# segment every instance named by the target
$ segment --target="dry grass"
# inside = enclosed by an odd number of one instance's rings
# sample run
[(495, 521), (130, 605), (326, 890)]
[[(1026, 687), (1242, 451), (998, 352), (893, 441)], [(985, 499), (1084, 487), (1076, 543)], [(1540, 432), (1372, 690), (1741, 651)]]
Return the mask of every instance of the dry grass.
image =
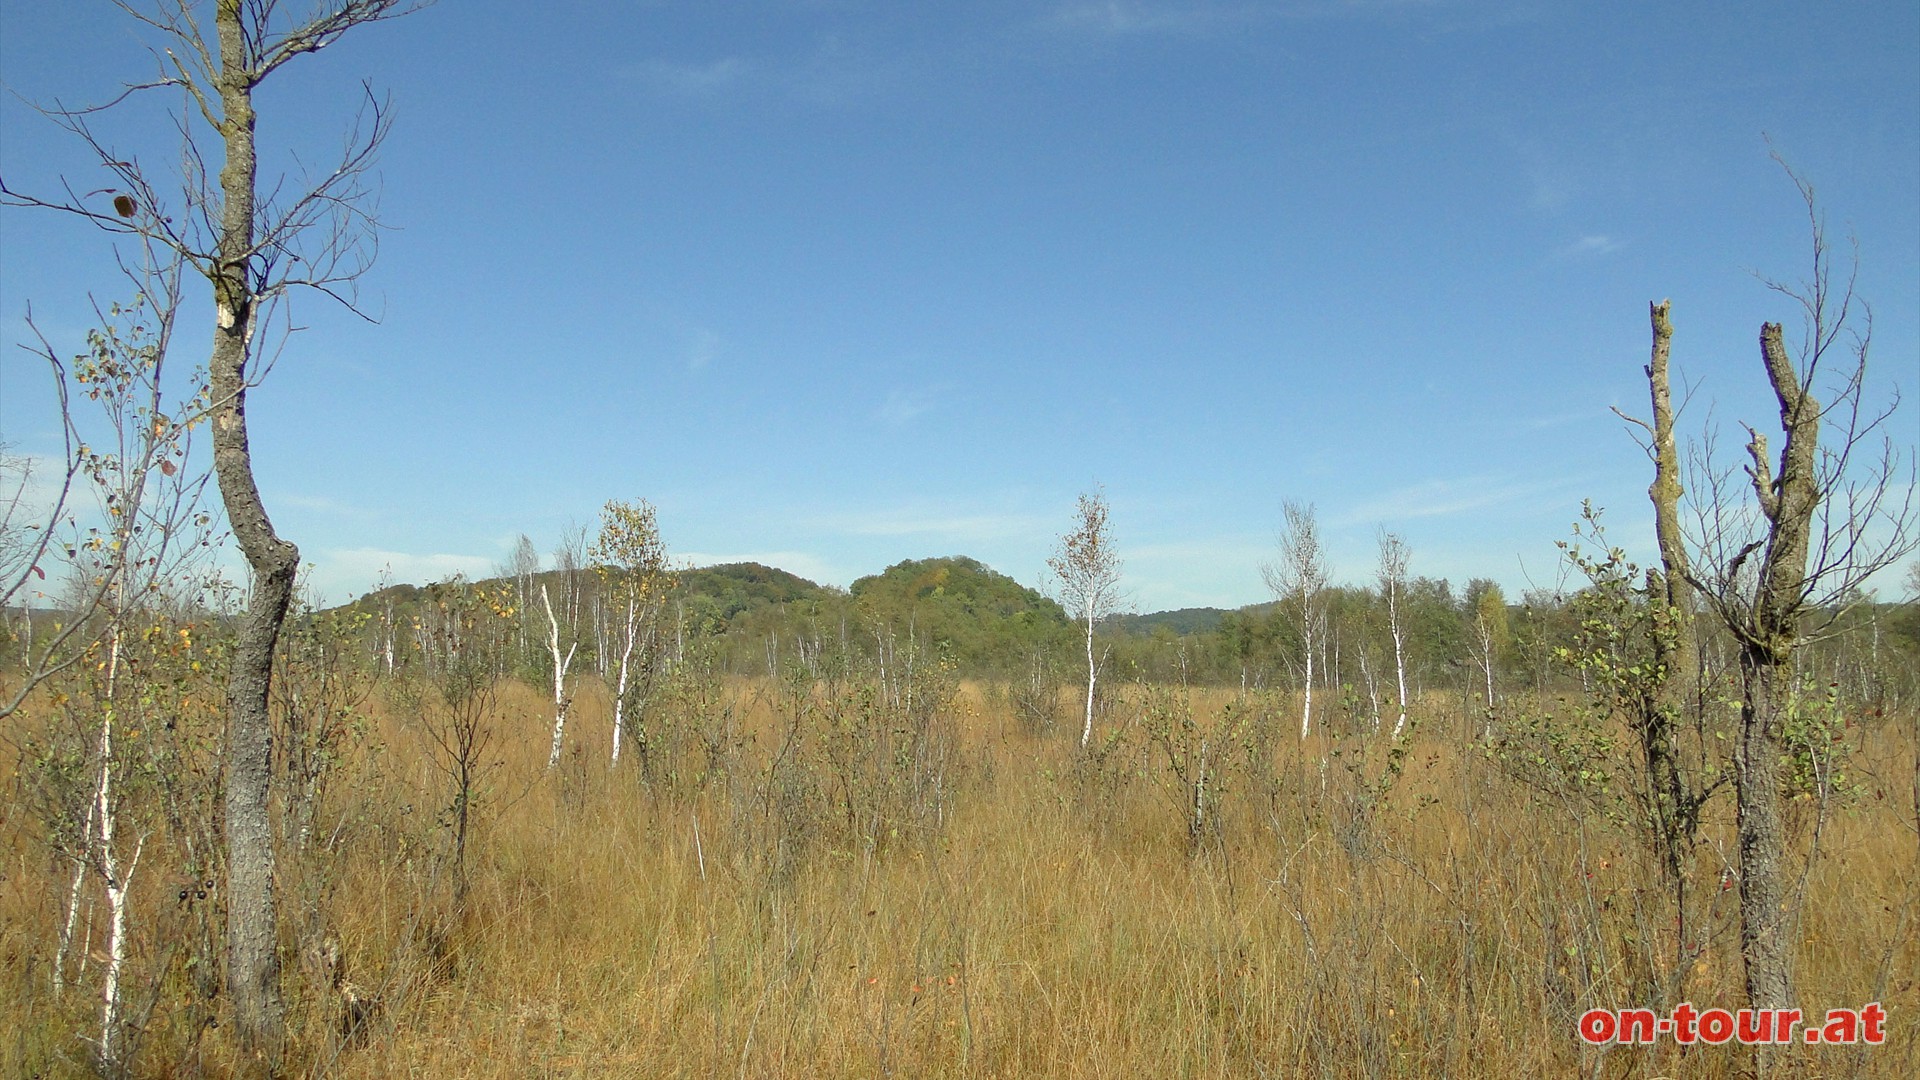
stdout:
[[(1219, 832), (1191, 845), (1181, 793), (1168, 788), (1163, 753), (1133, 732), (1098, 768), (1084, 766), (1069, 739), (1032, 737), (974, 686), (962, 690), (937, 756), (938, 794), (876, 835), (833, 824), (833, 770), (803, 753), (780, 759), (786, 722), (772, 687), (731, 686), (741, 744), (728, 774), (667, 789), (606, 768), (606, 708), (582, 695), (565, 764), (546, 774), (546, 711), (537, 691), (511, 684), (501, 694), (502, 759), (481, 792), (467, 904), (453, 905), (436, 811), (448, 795), (404, 717), (384, 716), (336, 781), (321, 818), (338, 851), (320, 879), (282, 888), (316, 900), (287, 919), (291, 959), (300, 934), (337, 934), (353, 984), (381, 1004), (364, 1031), (343, 1039), (328, 1019), (330, 1003), (290, 958), (287, 982), (295, 997), (294, 1073), (343, 1077), (852, 1077), (1739, 1076), (1752, 1059), (1735, 1048), (1583, 1049), (1572, 1030), (1583, 1008), (1632, 1006), (1664, 974), (1654, 870), (1622, 834), (1523, 789), (1474, 748), (1445, 737), (1419, 740), (1399, 784), (1376, 799), (1380, 747), (1276, 739), (1269, 786), (1244, 754), (1227, 774)], [(1889, 724), (1861, 734), (1866, 797), (1830, 815), (1807, 889), (1798, 987), (1807, 1008), (1886, 1002), (1892, 1038), (1880, 1048), (1828, 1048), (1801, 1060), (1808, 1076), (1910, 1076), (1920, 1072), (1919, 846), (1913, 824), (1914, 730)], [(0, 898), (0, 1073), (61, 1075), (78, 1070), (91, 1004), (75, 992), (53, 1000), (45, 984), (61, 901), (57, 870), (23, 808), (9, 802)], [(160, 990), (140, 1070), (149, 1075), (224, 1074), (229, 1051), (219, 1027), (193, 1040), (174, 1018), (182, 983), (164, 942), (181, 931), (163, 858), (149, 856), (134, 974)], [(1742, 1000), (1734, 933), (1725, 929), (1685, 979), (1684, 994), (1703, 1008)], [(1200, 727), (1217, 723), (1226, 695), (1196, 695)], [(1715, 915), (1731, 928), (1731, 893)]]

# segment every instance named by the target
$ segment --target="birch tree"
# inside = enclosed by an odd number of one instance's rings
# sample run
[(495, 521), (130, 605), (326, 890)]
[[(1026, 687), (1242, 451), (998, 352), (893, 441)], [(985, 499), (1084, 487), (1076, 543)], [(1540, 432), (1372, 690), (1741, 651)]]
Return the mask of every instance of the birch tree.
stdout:
[(562, 651), (562, 627), (560, 619), (556, 615), (547, 584), (541, 583), (540, 593), (549, 625), (548, 649), (552, 663), (552, 690), (555, 712), (548, 766), (550, 770), (558, 764), (562, 750), (570, 700), (567, 690), (567, 676), (578, 647), (577, 639), (568, 641), (564, 655)]
[[(613, 734), (610, 765), (619, 765), (634, 672), (641, 674), (639, 701), (634, 702), (636, 724), (642, 722), (646, 698), (661, 655), (661, 617), (667, 595), (675, 583), (668, 566), (654, 508), (644, 500), (632, 504), (613, 499), (603, 508), (601, 528), (590, 554), (605, 586), (602, 591), (614, 622), (609, 660), (616, 670)], [(648, 761), (649, 743), (643, 727), (637, 741), (644, 767)]]
[[(186, 423), (173, 423), (160, 408), (160, 378), (172, 325), (172, 307), (159, 318), (162, 328), (157, 337), (146, 337), (139, 322), (133, 324), (134, 335), (123, 339), (112, 328), (94, 335), (92, 351), (77, 360), (75, 378), (106, 402), (117, 444), (105, 451), (83, 448), (81, 461), (106, 513), (106, 524), (76, 546), (76, 567), (84, 581), (105, 589), (103, 684), (97, 691), (96, 785), (88, 811), (88, 861), (97, 876), (107, 909), (108, 929), (100, 991), (99, 1033), (94, 1044), (95, 1061), (103, 1073), (121, 1073), (128, 1066), (122, 981), (129, 956), (132, 885), (146, 841), (144, 831), (135, 839), (130, 857), (121, 849), (122, 797), (116, 741), (122, 685), (123, 637), (132, 610), (161, 579), (142, 572), (159, 567), (161, 552), (184, 523), (153, 512), (155, 481), (178, 475), (173, 446), (199, 419), (191, 413)], [(145, 542), (147, 528), (155, 529), (155, 542)], [(72, 896), (78, 900), (80, 880), (76, 877)], [(139, 406), (143, 385), (149, 405)]]
[(1328, 580), (1325, 552), (1318, 531), (1314, 506), (1287, 500), (1282, 509), (1286, 525), (1281, 537), (1279, 559), (1263, 567), (1263, 580), (1286, 611), (1301, 639), (1304, 695), (1300, 738), (1307, 738), (1311, 729), (1315, 654), (1321, 647), (1327, 624), (1325, 592)]
[[(74, 451), (74, 494), (92, 498), (56, 501), (60, 512), (44, 523), (39, 559), (68, 573), (74, 597), (64, 615), (70, 628), (86, 627), (66, 640), (83, 644), (71, 660), (39, 668), (42, 677), (72, 673), (74, 694), (56, 693), (54, 708), (66, 710), (78, 729), (92, 724), (92, 783), (53, 966), (56, 991), (62, 987), (77, 916), (89, 878), (96, 881), (108, 915), (100, 983), (98, 1035), (92, 1040), (95, 1063), (103, 1074), (126, 1072), (132, 1052), (122, 984), (132, 952), (132, 888), (150, 827), (126, 817), (126, 787), (143, 772), (126, 758), (120, 728), (141, 728), (140, 713), (149, 703), (126, 658), (128, 629), (151, 617), (169, 584), (203, 571), (211, 520), (201, 504), (209, 478), (205, 470), (188, 468), (192, 434), (206, 421), (205, 386), (193, 381), (171, 394), (166, 370), (179, 303), (182, 262), (143, 244), (141, 264), (127, 268), (138, 298), (100, 311), (101, 323), (68, 368), (42, 338), (41, 354), (73, 393), (63, 396), (63, 418), (70, 432), (85, 436)], [(64, 403), (78, 397), (92, 404), (88, 417), (76, 416)], [(49, 660), (58, 653), (29, 652), (29, 659)], [(79, 516), (79, 506), (91, 501), (91, 520)]]
[(1404, 615), (1406, 585), (1410, 562), (1410, 551), (1402, 537), (1383, 529), (1379, 536), (1379, 558), (1377, 575), (1380, 592), (1387, 610), (1389, 635), (1392, 642), (1396, 675), (1398, 715), (1393, 730), (1393, 738), (1400, 738), (1407, 722), (1407, 694), (1405, 648), (1406, 629)]
[(582, 590), (581, 578), (586, 560), (585, 527), (570, 523), (563, 531), (553, 553), (554, 573), (563, 594), (560, 610), (557, 614), (547, 582), (541, 582), (539, 590), (549, 630), (546, 646), (550, 658), (555, 714), (548, 768), (559, 764), (572, 696), (567, 692), (567, 679), (579, 645)]
[(1077, 503), (1077, 527), (1061, 537), (1048, 564), (1055, 576), (1061, 603), (1074, 616), (1084, 632), (1087, 680), (1081, 747), (1086, 747), (1091, 741), (1098, 662), (1095, 653), (1095, 633), (1098, 620), (1116, 611), (1121, 600), (1119, 589), (1121, 564), (1114, 546), (1109, 523), (1109, 509), (1102, 490), (1097, 487), (1093, 492), (1081, 494)]
[(1484, 682), (1484, 706), (1490, 716), (1495, 704), (1495, 682), (1500, 654), (1510, 638), (1508, 614), (1504, 595), (1496, 583), (1485, 580), (1469, 581), (1466, 591), (1466, 612), (1471, 621), (1471, 648), (1474, 660), (1481, 669)]

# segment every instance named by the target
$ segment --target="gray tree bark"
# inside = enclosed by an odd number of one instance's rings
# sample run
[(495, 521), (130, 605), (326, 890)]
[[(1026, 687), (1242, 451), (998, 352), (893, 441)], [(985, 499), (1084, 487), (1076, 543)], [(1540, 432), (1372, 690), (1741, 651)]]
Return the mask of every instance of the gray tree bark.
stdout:
[(1769, 322), (1762, 327), (1760, 341), (1763, 362), (1780, 407), (1780, 425), (1785, 438), (1777, 477), (1772, 474), (1765, 436), (1751, 432), (1749, 471), (1767, 527), (1752, 610), (1746, 625), (1732, 627), (1739, 641), (1743, 693), (1735, 765), (1741, 886), (1741, 941), (1750, 1004), (1757, 1009), (1792, 1006), (1792, 948), (1786, 911), (1785, 837), (1781, 811), (1780, 775), (1786, 718), (1793, 688), (1791, 665), (1803, 609), (1811, 528), (1820, 496), (1816, 464), (1821, 408), (1800, 380), (1782, 340), (1781, 325)]
[(284, 1003), (280, 990), (274, 886), (275, 858), (269, 810), (271, 747), (268, 701), (273, 653), (289, 606), (299, 560), (298, 549), (275, 533), (252, 471), (245, 407), (257, 311), (247, 275), (255, 246), (256, 116), (251, 95), (257, 78), (251, 67), (240, 3), (221, 0), (215, 11), (220, 54), (217, 81), (225, 159), (219, 178), (222, 199), (218, 256), (209, 273), (216, 303), (216, 324), (209, 370), (215, 473), (232, 531), (253, 575), (248, 607), (240, 625), (228, 688), (229, 721), (225, 749), (224, 811), (227, 852), (227, 981), (239, 1042), (264, 1072), (277, 1070), (284, 1036)]
[(1664, 670), (1660, 701), (1650, 703), (1636, 719), (1667, 871), (1679, 893), (1684, 918), (1684, 866), (1695, 829), (1699, 809), (1681, 772), (1675, 726), (1678, 710), (1688, 706), (1698, 695), (1698, 658), (1692, 623), (1694, 596), (1688, 577), (1691, 569), (1678, 513), (1683, 490), (1675, 435), (1669, 371), (1671, 336), (1670, 303), (1650, 304), (1653, 346), (1646, 372), (1649, 380), (1652, 412), (1650, 452), (1655, 464), (1655, 478), (1648, 493), (1655, 510), (1656, 537), (1663, 569), (1648, 574), (1649, 598), (1652, 605), (1654, 662)]

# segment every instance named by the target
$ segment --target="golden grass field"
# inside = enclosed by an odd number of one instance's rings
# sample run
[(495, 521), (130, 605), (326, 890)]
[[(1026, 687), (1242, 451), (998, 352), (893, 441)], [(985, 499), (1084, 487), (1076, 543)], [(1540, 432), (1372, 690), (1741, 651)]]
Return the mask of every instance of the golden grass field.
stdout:
[[(725, 775), (646, 785), (631, 761), (610, 772), (605, 694), (581, 693), (562, 766), (545, 770), (551, 704), (524, 684), (499, 688), (496, 753), (475, 805), (468, 895), (456, 904), (438, 808), (449, 796), (410, 722), (372, 698), (375, 722), (334, 776), (319, 818), (334, 855), (307, 868), (283, 864), (281, 895), (293, 1037), (288, 1073), (332, 1077), (1713, 1077), (1746, 1075), (1753, 1055), (1734, 1046), (1583, 1048), (1573, 1027), (1584, 1008), (1650, 1004), (1635, 995), (1674, 973), (1652, 864), (1621, 831), (1521, 786), (1486, 758), (1436, 700), (1396, 785), (1375, 799), (1385, 740), (1299, 741), (1297, 704), (1282, 703), (1269, 786), (1227, 767), (1218, 833), (1189, 845), (1185, 794), (1167, 783), (1166, 753), (1133, 730), (1098, 766), (1080, 765), (1071, 710), (1054, 736), (1026, 733), (996, 695), (966, 684), (917, 758), (922, 783), (878, 833), (848, 823), (831, 755), (786, 742), (776, 687), (730, 683), (732, 764)], [(1828, 812), (1805, 891), (1797, 992), (1809, 1011), (1881, 1000), (1891, 1016), (1886, 1044), (1797, 1052), (1795, 1076), (1920, 1076), (1920, 836), (1916, 836), (1913, 723), (1855, 727), (1861, 798)], [(96, 1001), (83, 974), (57, 999), (45, 985), (69, 877), (23, 804), (9, 795), (0, 889), (0, 1075), (80, 1075)], [(163, 827), (153, 834), (134, 886), (132, 996), (153, 998), (136, 1070), (141, 1076), (225, 1075), (231, 1050), (218, 1026), (195, 1031), (178, 942), (200, 923), (176, 901)], [(1733, 893), (1704, 906), (1718, 932), (1683, 981), (1684, 997), (1702, 1008), (1743, 1002)], [(377, 1002), (362, 1030), (341, 1038), (334, 996), (301, 962), (300, 940), (336, 935), (355, 992)], [(1195, 730), (1204, 735), (1233, 695), (1192, 691)], [(1720, 799), (1708, 846), (1730, 853), (1729, 798)], [(1720, 856), (1707, 853), (1699, 878), (1711, 891)], [(1127, 724), (1125, 697), (1108, 722)]]

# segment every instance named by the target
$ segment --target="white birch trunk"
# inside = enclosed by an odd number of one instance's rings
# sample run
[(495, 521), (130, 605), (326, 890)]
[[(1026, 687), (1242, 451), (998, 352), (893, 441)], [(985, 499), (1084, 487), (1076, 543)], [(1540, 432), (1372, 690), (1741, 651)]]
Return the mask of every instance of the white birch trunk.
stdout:
[(1313, 663), (1314, 643), (1310, 634), (1306, 640), (1305, 655), (1305, 688), (1301, 730), (1301, 737), (1304, 741), (1309, 737), (1313, 692), (1313, 681), (1314, 667)]
[(560, 758), (569, 703), (565, 691), (565, 678), (578, 645), (575, 641), (569, 647), (563, 659), (560, 649), (560, 630), (559, 623), (554, 614), (546, 586), (542, 583), (541, 590), (543, 602), (550, 625), (549, 647), (554, 665), (554, 699), (556, 710), (548, 768), (556, 766)]
[(1494, 709), (1494, 688), (1493, 669), (1494, 655), (1493, 651), (1494, 645), (1490, 630), (1483, 627), (1481, 633), (1483, 668), (1485, 675), (1486, 706), (1488, 710)]
[(1087, 609), (1086, 650), (1088, 669), (1088, 682), (1085, 705), (1085, 718), (1081, 745), (1085, 749), (1090, 743), (1093, 721), (1096, 672), (1094, 648), (1094, 635), (1095, 615), (1094, 606), (1090, 603)]
[(1398, 696), (1398, 716), (1392, 735), (1396, 740), (1400, 738), (1407, 722), (1406, 702), (1407, 696), (1403, 641), (1404, 635), (1397, 616), (1397, 604), (1390, 608), (1392, 627), (1391, 632), (1394, 645)]
[(72, 943), (82, 897), (82, 890), (89, 864), (86, 849), (92, 842), (95, 823), (95, 806), (90, 802), (82, 837), (82, 850), (76, 857), (76, 864), (69, 895), (67, 913), (54, 958), (53, 989), (56, 998), (62, 993), (65, 985), (64, 962)]
[(1381, 727), (1381, 718), (1377, 677), (1369, 658), (1369, 649), (1363, 648), (1357, 651), (1358, 662), (1363, 680), (1366, 686), (1370, 704), (1371, 729), (1374, 734), (1378, 733)]
[(1482, 735), (1483, 741), (1491, 743), (1493, 736), (1493, 725), (1495, 694), (1493, 669), (1494, 657), (1494, 645), (1491, 629), (1482, 621), (1479, 627), (1482, 665), (1485, 676), (1485, 689), (1486, 711)]
[(127, 922), (130, 885), (144, 846), (144, 838), (138, 843), (123, 875), (120, 868), (115, 842), (116, 825), (113, 792), (113, 729), (115, 713), (113, 700), (120, 646), (117, 629), (111, 638), (106, 686), (107, 705), (103, 713), (98, 750), (101, 762), (92, 816), (98, 824), (97, 864), (103, 878), (109, 918), (106, 966), (102, 982), (100, 1032), (98, 1047), (99, 1062), (110, 1070), (119, 1070), (121, 1014), (120, 983), (127, 956)]
[(617, 684), (614, 702), (614, 720), (611, 764), (617, 766), (620, 759), (623, 737), (623, 709), (630, 671), (630, 658), (635, 644), (637, 613), (637, 598), (630, 596), (625, 628), (623, 648), (619, 662)]

